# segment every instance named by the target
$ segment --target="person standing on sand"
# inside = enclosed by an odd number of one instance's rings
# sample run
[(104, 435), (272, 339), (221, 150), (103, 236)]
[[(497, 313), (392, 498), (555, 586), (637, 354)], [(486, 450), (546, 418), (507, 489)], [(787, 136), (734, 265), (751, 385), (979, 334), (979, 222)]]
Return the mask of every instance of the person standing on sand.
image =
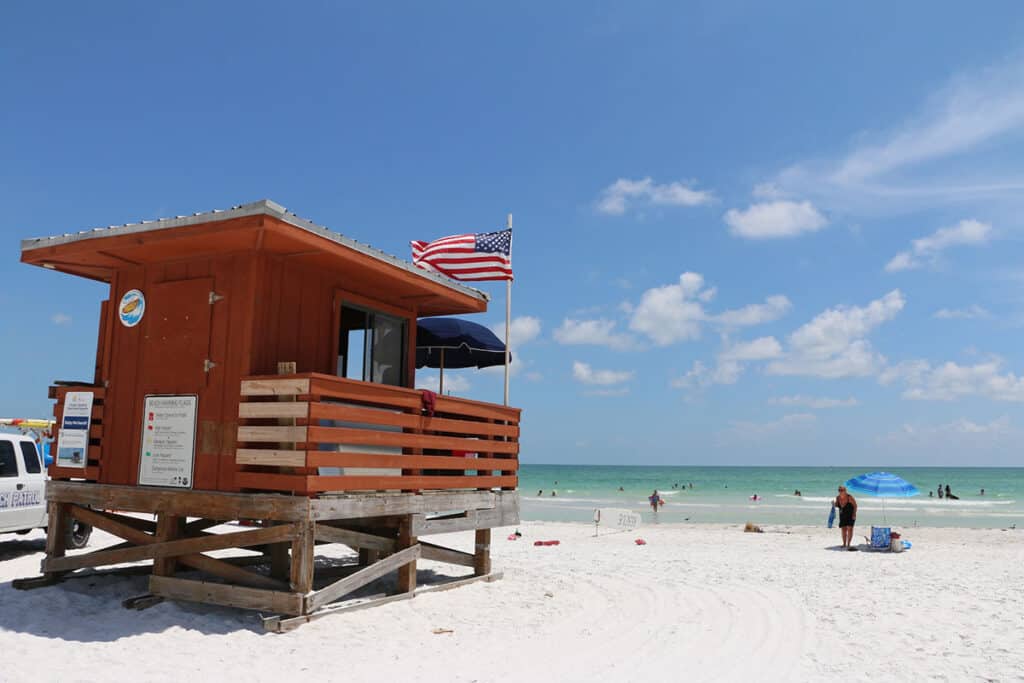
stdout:
[(839, 510), (839, 526), (841, 531), (842, 541), (842, 546), (846, 548), (851, 548), (852, 538), (856, 516), (857, 504), (853, 496), (849, 495), (845, 486), (841, 485), (838, 488), (838, 494), (835, 500), (834, 504)]

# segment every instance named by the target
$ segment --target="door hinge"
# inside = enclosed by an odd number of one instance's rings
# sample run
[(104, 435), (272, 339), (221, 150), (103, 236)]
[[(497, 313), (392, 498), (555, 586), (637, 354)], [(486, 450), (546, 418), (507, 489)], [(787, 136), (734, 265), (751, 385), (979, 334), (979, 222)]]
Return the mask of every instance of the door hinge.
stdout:
[(217, 366), (217, 363), (209, 359), (205, 359), (203, 365), (204, 372), (209, 373), (211, 369)]
[(223, 295), (219, 295), (214, 291), (209, 291), (209, 304), (211, 305), (225, 298)]

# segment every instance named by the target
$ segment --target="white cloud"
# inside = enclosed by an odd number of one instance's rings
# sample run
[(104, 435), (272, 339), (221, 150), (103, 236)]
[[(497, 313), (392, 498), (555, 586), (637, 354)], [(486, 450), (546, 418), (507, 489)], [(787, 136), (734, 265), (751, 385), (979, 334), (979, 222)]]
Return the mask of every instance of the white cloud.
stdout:
[(960, 221), (956, 226), (940, 229), (926, 237), (913, 240), (911, 249), (897, 254), (884, 266), (887, 273), (919, 268), (936, 263), (941, 252), (950, 247), (957, 246), (974, 246), (986, 244), (989, 240), (992, 232), (991, 225), (972, 219)]
[(963, 309), (948, 309), (944, 308), (935, 312), (932, 316), (938, 319), (986, 319), (991, 317), (991, 312), (975, 304)]
[(767, 368), (768, 374), (814, 376), (828, 378), (872, 375), (884, 366), (885, 359), (874, 351), (865, 337), (875, 328), (896, 316), (905, 305), (905, 300), (900, 290), (893, 290), (881, 298), (873, 301), (864, 307), (840, 306), (825, 311), (789, 335), (787, 350), (783, 357), (770, 363)]
[(604, 346), (616, 350), (623, 350), (632, 348), (636, 346), (636, 341), (630, 334), (618, 333), (615, 329), (617, 322), (608, 319), (580, 320), (566, 318), (553, 334), (556, 341), (564, 345), (591, 345)]
[(639, 303), (633, 313), (629, 328), (646, 335), (656, 344), (663, 346), (676, 342), (699, 338), (702, 322), (706, 317), (702, 304), (698, 299), (703, 287), (703, 277), (697, 273), (687, 272), (680, 276), (679, 283), (650, 289), (644, 292)]
[(711, 202), (714, 198), (712, 192), (692, 189), (691, 183), (675, 182), (657, 185), (650, 177), (637, 180), (621, 178), (604, 189), (596, 205), (599, 212), (611, 215), (623, 215), (631, 205), (676, 206), (695, 206)]
[[(460, 374), (455, 374), (450, 371), (446, 371), (444, 378), (444, 392), (446, 395), (450, 393), (458, 395), (467, 393), (471, 388), (471, 384), (467, 378)], [(440, 378), (439, 374), (426, 374), (416, 376), (416, 387), (438, 392)]]
[(786, 415), (776, 420), (764, 422), (742, 421), (734, 421), (725, 435), (743, 439), (757, 439), (795, 433), (805, 432), (816, 424), (817, 418), (814, 414), (806, 413), (795, 413)]
[(582, 393), (586, 396), (605, 397), (611, 397), (627, 395), (631, 392), (627, 386), (614, 389), (598, 389), (585, 391)]
[(69, 325), (72, 323), (72, 319), (70, 315), (60, 312), (56, 312), (51, 318), (52, 323), (56, 325), (63, 326)]
[(934, 424), (903, 424), (900, 429), (883, 436), (882, 441), (898, 444), (947, 444), (950, 440), (961, 441), (976, 441), (989, 442), (1002, 440), (1016, 432), (1008, 417), (1004, 416), (986, 423), (960, 418), (946, 423)]
[(682, 376), (671, 380), (671, 386), (685, 389), (704, 388), (714, 384), (736, 384), (743, 371), (745, 362), (770, 359), (780, 356), (782, 352), (781, 346), (774, 337), (762, 337), (748, 342), (742, 342), (726, 348), (718, 354), (715, 368), (711, 369), (698, 360), (694, 362), (693, 367)]
[(751, 304), (738, 309), (728, 310), (715, 316), (715, 321), (728, 326), (746, 326), (762, 324), (776, 320), (786, 314), (791, 309), (791, 303), (788, 298), (782, 295), (767, 296), (764, 304)]
[(766, 336), (747, 342), (738, 343), (722, 351), (718, 357), (729, 360), (744, 361), (766, 360), (776, 358), (782, 355), (782, 347), (774, 337)]
[(995, 358), (973, 365), (960, 365), (954, 362), (948, 362), (933, 367), (929, 362), (921, 360), (905, 362), (889, 368), (879, 376), (879, 381), (884, 384), (899, 383), (906, 387), (902, 395), (905, 399), (948, 401), (970, 396), (982, 396), (993, 400), (1017, 402), (1024, 401), (1024, 376), (1019, 376), (1012, 372), (1004, 372), (1001, 359)]
[(794, 237), (803, 233), (818, 231), (827, 225), (828, 221), (809, 201), (796, 202), (787, 200), (777, 200), (751, 205), (745, 210), (731, 209), (723, 216), (733, 235), (750, 239), (769, 239)]
[(994, 141), (1018, 134), (1024, 126), (1024, 59), (1018, 57), (1011, 61), (959, 74), (925, 101), (917, 115), (885, 131), (863, 132), (857, 135), (853, 149), (838, 158), (803, 161), (786, 169), (770, 181), (785, 192), (824, 200), (828, 206), (873, 212), (898, 202), (905, 206), (933, 207), (938, 203), (951, 203), (968, 199), (1019, 198), (1024, 181), (1014, 170), (1008, 174), (997, 169), (1005, 166), (979, 162), (971, 153), (988, 151)]
[(595, 370), (588, 364), (577, 361), (573, 362), (573, 376), (575, 380), (584, 384), (606, 386), (620, 384), (633, 378), (634, 373), (630, 371)]
[(814, 397), (798, 395), (793, 396), (773, 397), (768, 402), (773, 405), (792, 406), (801, 406), (814, 409), (825, 409), (845, 407), (851, 407), (859, 405), (859, 401), (852, 397), (845, 399), (839, 399), (823, 397)]
[[(538, 338), (541, 332), (541, 323), (538, 318), (531, 316), (521, 316), (512, 319), (511, 323), (510, 340), (510, 345), (513, 352), (518, 348)], [(499, 323), (492, 328), (498, 338), (504, 343), (505, 337), (505, 327), (504, 323)]]

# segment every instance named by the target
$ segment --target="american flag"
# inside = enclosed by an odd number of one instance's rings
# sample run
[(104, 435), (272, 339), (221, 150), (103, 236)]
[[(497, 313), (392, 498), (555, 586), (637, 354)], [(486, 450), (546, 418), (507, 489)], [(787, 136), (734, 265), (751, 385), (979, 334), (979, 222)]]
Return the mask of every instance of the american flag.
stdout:
[(512, 229), (506, 229), (501, 231), (485, 233), (456, 235), (441, 238), (431, 242), (411, 241), (413, 264), (426, 270), (435, 271), (457, 280), (512, 280), (511, 253)]

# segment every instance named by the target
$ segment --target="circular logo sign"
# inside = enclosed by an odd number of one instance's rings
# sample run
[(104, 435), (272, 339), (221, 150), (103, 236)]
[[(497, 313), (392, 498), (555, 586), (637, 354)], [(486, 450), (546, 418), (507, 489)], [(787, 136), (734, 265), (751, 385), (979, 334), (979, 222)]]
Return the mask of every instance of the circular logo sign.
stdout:
[(119, 318), (122, 324), (127, 327), (132, 327), (138, 324), (141, 320), (145, 311), (145, 298), (142, 292), (136, 288), (125, 293), (121, 299), (118, 308), (118, 312)]

